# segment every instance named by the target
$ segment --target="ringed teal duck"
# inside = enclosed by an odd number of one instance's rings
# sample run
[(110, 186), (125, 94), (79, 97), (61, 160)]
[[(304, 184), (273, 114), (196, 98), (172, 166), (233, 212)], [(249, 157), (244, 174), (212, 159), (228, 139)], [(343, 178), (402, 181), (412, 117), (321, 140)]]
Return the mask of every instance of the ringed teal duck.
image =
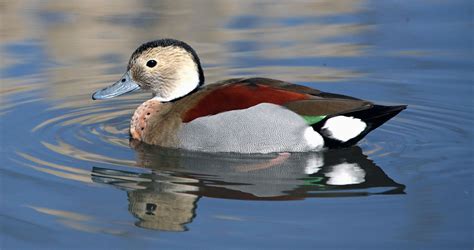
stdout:
[(143, 44), (131, 55), (126, 72), (121, 79), (112, 85), (94, 93), (92, 99), (108, 99), (141, 89), (152, 93), (153, 97), (139, 106), (132, 117), (130, 128), (130, 134), (133, 139), (149, 144), (197, 151), (250, 153), (291, 152), (316, 151), (325, 148), (347, 147), (355, 144), (370, 132), (401, 112), (406, 106), (387, 106), (377, 105), (367, 101), (343, 95), (323, 92), (315, 89), (278, 80), (263, 78), (245, 78), (231, 79), (204, 85), (204, 75), (197, 53), (185, 42), (172, 39), (162, 39)]

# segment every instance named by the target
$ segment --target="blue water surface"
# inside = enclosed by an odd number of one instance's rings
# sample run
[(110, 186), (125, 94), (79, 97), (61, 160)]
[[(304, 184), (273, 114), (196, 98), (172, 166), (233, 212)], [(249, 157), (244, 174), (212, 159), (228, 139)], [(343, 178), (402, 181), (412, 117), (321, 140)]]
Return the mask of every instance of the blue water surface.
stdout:
[[(271, 249), (362, 248), (387, 249), (473, 249), (473, 64), (472, 1), (459, 0), (451, 1), (422, 0), (410, 1), (206, 1), (130, 1), (74, 2), (25, 0), (4, 3), (1, 9), (0, 164), (1, 197), (0, 202), (0, 249), (151, 249), (162, 248)], [(246, 156), (226, 154), (213, 155), (152, 147), (129, 142), (128, 127), (133, 110), (150, 96), (144, 93), (126, 96), (108, 101), (91, 101), (90, 94), (120, 78), (132, 50), (143, 42), (164, 37), (170, 37), (186, 41), (200, 54), (208, 83), (232, 77), (264, 76), (288, 81), (331, 92), (349, 95), (387, 105), (407, 104), (409, 108), (369, 135), (356, 146), (348, 149), (284, 156), (275, 154)]]

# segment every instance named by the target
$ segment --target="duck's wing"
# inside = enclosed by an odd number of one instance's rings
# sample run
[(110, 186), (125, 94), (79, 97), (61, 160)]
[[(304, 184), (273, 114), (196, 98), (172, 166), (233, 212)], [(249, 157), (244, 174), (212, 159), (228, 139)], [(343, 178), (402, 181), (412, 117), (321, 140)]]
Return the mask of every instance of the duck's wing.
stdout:
[(215, 115), (224, 112), (234, 110), (246, 109), (262, 103), (270, 103), (283, 106), (304, 117), (310, 123), (317, 121), (322, 116), (328, 116), (367, 109), (372, 107), (372, 103), (362, 100), (342, 95), (327, 93), (308, 87), (277, 80), (265, 78), (244, 78), (240, 79), (231, 79), (214, 85), (210, 85), (194, 97), (191, 94), (190, 98), (197, 99), (182, 115), (183, 122), (189, 122), (197, 118), (206, 116)]

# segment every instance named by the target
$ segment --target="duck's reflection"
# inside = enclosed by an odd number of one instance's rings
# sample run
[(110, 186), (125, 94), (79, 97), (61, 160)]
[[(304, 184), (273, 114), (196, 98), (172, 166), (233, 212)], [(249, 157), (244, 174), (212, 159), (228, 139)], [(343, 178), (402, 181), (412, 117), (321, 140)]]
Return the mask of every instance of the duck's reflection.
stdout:
[(376, 194), (404, 194), (404, 186), (393, 181), (383, 171), (364, 155), (359, 147), (314, 153), (255, 155), (250, 156), (226, 154), (215, 155), (158, 148), (142, 144), (134, 144), (133, 146), (137, 153), (137, 164), (151, 170), (151, 173), (139, 173), (100, 168), (94, 168), (92, 176), (93, 181), (112, 185), (126, 191), (128, 195), (129, 211), (140, 220), (135, 224), (143, 228), (173, 231), (184, 231), (194, 217), (198, 199), (202, 196), (230, 199), (263, 200), (294, 200), (312, 197), (331, 197), (362, 196)]

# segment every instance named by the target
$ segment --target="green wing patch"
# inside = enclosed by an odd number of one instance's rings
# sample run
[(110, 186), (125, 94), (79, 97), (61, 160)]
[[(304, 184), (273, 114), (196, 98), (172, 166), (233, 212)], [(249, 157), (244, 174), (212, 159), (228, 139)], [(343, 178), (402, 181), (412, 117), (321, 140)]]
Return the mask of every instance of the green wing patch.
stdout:
[(303, 115), (302, 117), (303, 117), (308, 125), (312, 125), (317, 123), (324, 119), (326, 116), (327, 115), (315, 116), (307, 116)]

